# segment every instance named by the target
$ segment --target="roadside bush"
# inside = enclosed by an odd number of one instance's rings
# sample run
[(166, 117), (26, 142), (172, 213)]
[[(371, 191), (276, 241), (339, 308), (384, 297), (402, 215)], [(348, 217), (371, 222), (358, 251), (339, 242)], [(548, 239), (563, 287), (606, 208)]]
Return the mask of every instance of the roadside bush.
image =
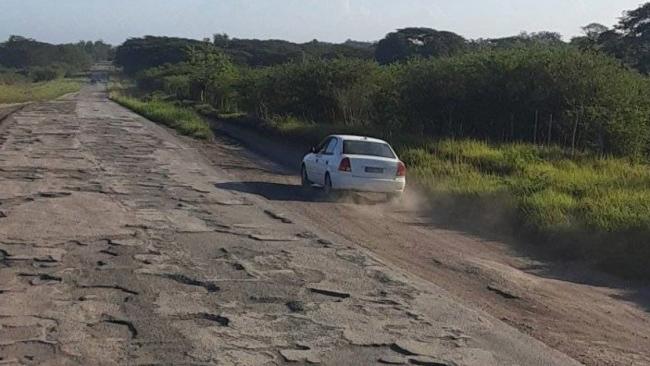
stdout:
[(162, 93), (178, 100), (192, 100), (201, 104), (209, 104), (224, 112), (231, 112), (236, 109), (235, 91), (233, 89), (233, 85), (238, 77), (238, 71), (226, 56), (218, 50), (208, 47), (187, 50), (189, 61), (176, 64), (166, 64), (161, 66), (143, 70), (135, 76), (136, 81), (139, 88), (150, 93)]
[(466, 137), (484, 139), (494, 142), (510, 142), (517, 141), (560, 146), (571, 149), (575, 153), (583, 150), (641, 158), (647, 150), (650, 128), (650, 84), (643, 76), (625, 68), (616, 60), (601, 54), (584, 52), (569, 47), (555, 46), (487, 50), (443, 58), (413, 60), (405, 64), (380, 67), (375, 63), (357, 60), (307, 61), (245, 71), (236, 87), (242, 108), (264, 119), (277, 115), (287, 115), (320, 123), (360, 126), (389, 135), (406, 133), (434, 137)]
[(10, 85), (19, 83), (23, 83), (28, 81), (27, 77), (21, 73), (19, 73), (15, 70), (11, 69), (0, 69), (0, 85), (4, 84), (5, 85)]
[(598, 152), (640, 157), (647, 147), (650, 128), (650, 107), (647, 80), (637, 73), (624, 68), (615, 59), (596, 53), (586, 53), (568, 47), (550, 48), (534, 47), (470, 53), (450, 58), (417, 60), (403, 66), (397, 73), (398, 101), (402, 127), (411, 132), (440, 137), (467, 137), (485, 139), (496, 142), (525, 141), (535, 143), (556, 144), (568, 148), (587, 149)]
[(290, 115), (303, 120), (310, 120), (322, 123), (344, 125), (355, 125), (366, 124), (371, 118), (372, 97), (377, 88), (375, 83), (380, 67), (373, 62), (345, 59), (339, 59), (330, 61), (314, 60), (302, 63), (292, 63), (260, 69), (247, 70), (238, 86), (242, 107), (260, 117), (266, 118), (277, 115)]
[(35, 82), (39, 82), (50, 81), (59, 78), (63, 77), (65, 75), (65, 71), (59, 68), (52, 66), (46, 67), (35, 67), (30, 70), (29, 73), (30, 78)]

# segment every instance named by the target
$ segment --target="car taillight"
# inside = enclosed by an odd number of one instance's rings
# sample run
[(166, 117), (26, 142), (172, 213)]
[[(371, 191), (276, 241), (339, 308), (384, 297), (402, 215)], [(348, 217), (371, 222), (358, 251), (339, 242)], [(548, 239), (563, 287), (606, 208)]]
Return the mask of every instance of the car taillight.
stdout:
[(341, 171), (347, 172), (351, 172), (351, 164), (350, 159), (346, 157), (341, 160), (338, 170)]
[(406, 167), (403, 162), (399, 162), (397, 168), (397, 174), (395, 174), (399, 177), (405, 177), (406, 175)]

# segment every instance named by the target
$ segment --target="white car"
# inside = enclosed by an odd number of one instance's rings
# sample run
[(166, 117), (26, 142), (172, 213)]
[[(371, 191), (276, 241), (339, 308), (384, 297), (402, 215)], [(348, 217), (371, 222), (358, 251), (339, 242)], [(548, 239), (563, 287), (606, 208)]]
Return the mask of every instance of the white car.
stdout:
[(326, 195), (330, 195), (334, 191), (353, 191), (386, 193), (389, 198), (399, 198), (404, 191), (406, 183), (406, 167), (399, 159), (390, 145), (386, 141), (368, 137), (345, 135), (333, 135), (328, 137), (303, 158), (301, 172), (303, 187), (310, 187), (315, 184), (323, 187)]

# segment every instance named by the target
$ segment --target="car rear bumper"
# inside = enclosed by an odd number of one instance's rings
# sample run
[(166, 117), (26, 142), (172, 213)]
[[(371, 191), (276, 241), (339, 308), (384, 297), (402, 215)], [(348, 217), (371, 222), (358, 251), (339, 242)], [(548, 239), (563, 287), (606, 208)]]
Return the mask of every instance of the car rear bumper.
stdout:
[(387, 193), (400, 193), (404, 191), (406, 183), (406, 181), (404, 177), (391, 179), (367, 178), (355, 177), (348, 174), (339, 173), (332, 176), (332, 185), (334, 190), (346, 190), (366, 192)]

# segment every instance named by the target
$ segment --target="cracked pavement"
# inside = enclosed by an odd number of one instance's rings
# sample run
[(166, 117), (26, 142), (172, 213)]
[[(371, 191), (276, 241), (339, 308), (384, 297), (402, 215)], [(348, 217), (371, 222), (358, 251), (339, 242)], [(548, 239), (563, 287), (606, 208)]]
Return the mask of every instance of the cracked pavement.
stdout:
[(0, 365), (272, 365), (295, 364), (354, 365), (381, 364), (452, 365), (578, 365), (576, 361), (484, 313), (463, 306), (438, 287), (388, 265), (360, 247), (325, 232), (283, 211), (281, 206), (260, 197), (225, 188), (234, 178), (205, 158), (193, 142), (152, 123), (107, 100), (101, 86), (86, 86), (79, 94), (50, 102), (29, 105), (5, 120), (0, 127)]

